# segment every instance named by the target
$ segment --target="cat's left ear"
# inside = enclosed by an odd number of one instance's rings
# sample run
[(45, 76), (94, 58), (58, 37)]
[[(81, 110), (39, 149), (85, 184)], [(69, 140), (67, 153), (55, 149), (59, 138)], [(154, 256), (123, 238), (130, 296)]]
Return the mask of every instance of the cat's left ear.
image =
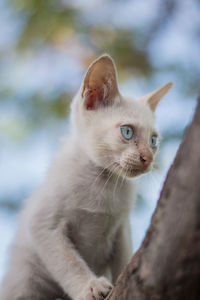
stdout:
[(107, 53), (101, 56), (91, 64), (85, 76), (84, 80), (81, 94), (84, 101), (84, 104), (87, 110), (93, 110), (99, 107), (104, 106), (108, 106), (113, 104), (117, 95), (119, 94), (117, 82), (117, 74), (115, 65), (113, 60)]
[(147, 102), (152, 110), (155, 111), (156, 107), (159, 102), (169, 90), (172, 87), (173, 83), (174, 82), (170, 82), (157, 89), (151, 93), (145, 96)]

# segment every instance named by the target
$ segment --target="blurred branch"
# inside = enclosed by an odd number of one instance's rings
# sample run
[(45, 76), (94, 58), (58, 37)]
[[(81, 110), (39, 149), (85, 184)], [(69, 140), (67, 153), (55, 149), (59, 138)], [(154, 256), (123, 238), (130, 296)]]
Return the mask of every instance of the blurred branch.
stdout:
[(153, 23), (152, 21), (152, 24), (147, 31), (146, 38), (146, 46), (151, 42), (152, 38), (154, 38), (158, 32), (159, 31), (168, 23), (169, 19), (171, 19), (173, 15), (176, 10), (177, 6), (177, 1), (175, 0), (163, 0), (165, 1), (160, 1), (158, 11), (157, 17)]

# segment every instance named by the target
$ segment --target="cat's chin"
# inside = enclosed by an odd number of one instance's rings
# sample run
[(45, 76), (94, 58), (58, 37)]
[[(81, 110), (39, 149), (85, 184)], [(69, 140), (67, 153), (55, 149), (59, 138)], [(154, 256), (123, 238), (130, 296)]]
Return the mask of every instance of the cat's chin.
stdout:
[(134, 170), (130, 170), (124, 174), (126, 174), (126, 177), (131, 178), (139, 176), (148, 172), (149, 170), (148, 169), (144, 170), (138, 170), (132, 169)]
[(151, 170), (151, 166), (150, 165), (146, 167), (137, 168), (131, 167), (133, 168), (128, 167), (130, 168), (124, 168), (120, 165), (119, 164), (118, 173), (119, 175), (124, 176), (130, 178), (136, 177), (146, 173), (150, 171)]

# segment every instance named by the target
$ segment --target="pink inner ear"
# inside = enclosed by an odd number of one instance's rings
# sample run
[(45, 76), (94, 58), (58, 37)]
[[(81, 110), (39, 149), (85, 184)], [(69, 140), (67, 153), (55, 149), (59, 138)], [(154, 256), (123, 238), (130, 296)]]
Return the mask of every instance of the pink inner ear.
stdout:
[(100, 88), (92, 88), (94, 89), (89, 89), (86, 95), (86, 108), (90, 110), (94, 109), (96, 105), (98, 105), (97, 101), (103, 101), (103, 95), (104, 97), (103, 90)]
[(82, 92), (82, 97), (84, 100), (84, 104), (86, 109), (91, 110), (97, 109), (98, 107), (112, 105), (115, 97), (118, 92), (116, 73), (114, 63), (108, 55), (104, 55), (94, 62), (89, 68), (85, 77)]

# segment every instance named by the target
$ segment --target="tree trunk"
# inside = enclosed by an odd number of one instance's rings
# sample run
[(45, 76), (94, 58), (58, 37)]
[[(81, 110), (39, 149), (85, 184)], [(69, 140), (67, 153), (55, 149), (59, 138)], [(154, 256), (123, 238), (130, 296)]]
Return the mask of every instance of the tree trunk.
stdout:
[(136, 252), (131, 261), (123, 271), (119, 277), (115, 286), (107, 300), (152, 300), (150, 299), (161, 300), (169, 299), (178, 300), (200, 300), (200, 98), (194, 118), (186, 133), (175, 159), (170, 169), (150, 225), (140, 249)]

